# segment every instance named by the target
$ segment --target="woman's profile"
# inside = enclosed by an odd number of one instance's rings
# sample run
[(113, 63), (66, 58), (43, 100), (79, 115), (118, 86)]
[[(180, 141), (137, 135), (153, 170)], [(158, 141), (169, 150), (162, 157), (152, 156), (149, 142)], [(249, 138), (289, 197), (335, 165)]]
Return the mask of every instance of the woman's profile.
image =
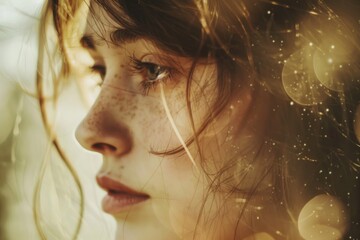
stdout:
[[(359, 236), (359, 199), (360, 109), (359, 28), (354, 9), (360, 8), (353, 0), (342, 4), (328, 1), (196, 0), (177, 1), (173, 0), (53, 1), (47, 3), (44, 18), (44, 28), (54, 25), (63, 64), (54, 86), (62, 86), (70, 76), (79, 75), (98, 80), (100, 91), (90, 110), (77, 129), (76, 138), (85, 149), (99, 153), (103, 156), (103, 164), (96, 177), (97, 182), (107, 193), (102, 202), (102, 208), (117, 220), (117, 240), (152, 239), (195, 239), (199, 240), (242, 239), (353, 239)], [(46, 82), (41, 73), (44, 67), (41, 59), (39, 64), (38, 85), (40, 104), (44, 104), (42, 84)]]

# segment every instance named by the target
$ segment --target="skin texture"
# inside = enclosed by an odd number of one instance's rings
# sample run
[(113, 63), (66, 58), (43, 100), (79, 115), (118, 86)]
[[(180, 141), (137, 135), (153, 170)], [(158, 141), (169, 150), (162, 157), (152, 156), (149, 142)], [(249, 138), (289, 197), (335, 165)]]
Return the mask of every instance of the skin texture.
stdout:
[[(97, 177), (109, 177), (139, 192), (145, 193), (151, 197), (146, 201), (116, 213), (111, 213), (117, 221), (117, 239), (199, 239), (253, 239), (262, 240), (284, 238), (293, 226), (283, 208), (276, 197), (276, 186), (274, 166), (276, 143), (267, 143), (265, 131), (271, 128), (272, 108), (270, 95), (260, 87), (256, 90), (246, 80), (239, 77), (235, 96), (231, 97), (229, 103), (198, 137), (198, 142), (190, 144), (187, 152), (183, 150), (175, 154), (154, 154), (153, 152), (165, 152), (175, 149), (194, 136), (193, 128), (198, 129), (211, 111), (217, 92), (217, 69), (214, 59), (201, 59), (197, 64), (192, 75), (192, 82), (189, 101), (192, 107), (192, 123), (189, 113), (186, 92), (188, 76), (193, 59), (173, 55), (158, 48), (155, 41), (142, 37), (114, 43), (111, 39), (111, 32), (123, 28), (113, 22), (101, 9), (93, 5), (95, 15), (89, 14), (85, 36), (91, 36), (91, 44), (83, 44), (96, 67), (100, 66), (102, 70), (95, 68), (98, 78), (102, 83), (100, 94), (86, 117), (77, 129), (76, 136), (81, 145), (89, 150), (98, 152), (103, 155), (103, 164)], [(312, 218), (320, 206), (325, 210), (319, 214), (325, 219), (329, 210), (334, 212), (333, 216), (335, 220), (343, 208), (340, 202), (328, 195), (319, 195), (308, 202), (301, 210), (298, 220), (299, 237), (295, 232), (292, 239), (315, 239), (320, 232), (324, 236), (337, 234), (336, 239), (341, 239), (347, 228), (346, 219), (336, 226), (331, 220), (318, 222), (319, 218)], [(146, 67), (139, 68), (136, 62), (147, 63)], [(160, 67), (160, 72), (156, 73), (150, 67)], [(355, 122), (355, 129), (360, 125)], [(331, 202), (330, 207), (324, 203)]]
[[(267, 113), (264, 107), (258, 109), (248, 118), (243, 117), (249, 112), (249, 104), (258, 105), (264, 98), (253, 99), (251, 89), (246, 87), (239, 89), (239, 96), (232, 100), (216, 122), (210, 124), (199, 138), (199, 148), (203, 150), (202, 161), (196, 144), (189, 145), (189, 153), (195, 161), (196, 167), (184, 151), (173, 155), (153, 155), (151, 151), (166, 151), (180, 146), (180, 142), (174, 131), (164, 108), (164, 98), (176, 127), (184, 141), (190, 138), (193, 134), (186, 101), (186, 80), (192, 59), (171, 55), (160, 50), (150, 41), (142, 38), (118, 44), (110, 43), (111, 24), (103, 24), (104, 28), (97, 29), (95, 20), (90, 14), (86, 34), (94, 37), (95, 48), (87, 49), (96, 64), (106, 68), (106, 73), (103, 77), (101, 92), (88, 114), (77, 129), (76, 136), (81, 145), (89, 150), (101, 153), (104, 160), (98, 176), (107, 176), (135, 190), (149, 195), (150, 199), (114, 215), (118, 225), (117, 239), (194, 239), (228, 239), (235, 236), (242, 238), (256, 230), (249, 228), (248, 222), (252, 217), (252, 207), (247, 210), (245, 220), (238, 222), (238, 218), (245, 202), (237, 200), (244, 197), (243, 193), (250, 190), (258, 179), (257, 172), (263, 172), (264, 166), (244, 158), (237, 167), (222, 174), (228, 184), (218, 184), (215, 189), (213, 176), (221, 170), (229, 160), (237, 157), (239, 148), (234, 145), (249, 145), (258, 141), (253, 137), (255, 132), (264, 131), (259, 123)], [(216, 66), (206, 59), (198, 64), (193, 75), (190, 101), (193, 105), (193, 117), (195, 128), (199, 127), (211, 107), (215, 94)], [(149, 78), (149, 71), (134, 69), (132, 60), (133, 58), (175, 70), (169, 76), (157, 81), (156, 85), (147, 90), (141, 89), (141, 83)], [(239, 186), (237, 175), (233, 177), (235, 168), (252, 168)], [(255, 193), (251, 206), (265, 203), (263, 195)], [(259, 189), (264, 189), (271, 182), (271, 177), (260, 185)], [(241, 193), (229, 191), (234, 186), (241, 189)], [(105, 22), (110, 21), (103, 16), (99, 19)]]

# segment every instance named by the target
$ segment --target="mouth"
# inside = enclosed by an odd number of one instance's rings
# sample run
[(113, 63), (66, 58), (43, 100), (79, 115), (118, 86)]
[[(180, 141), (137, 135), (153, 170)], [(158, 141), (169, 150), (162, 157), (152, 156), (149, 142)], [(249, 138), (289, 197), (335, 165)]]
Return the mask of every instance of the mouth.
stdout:
[(102, 203), (102, 210), (110, 214), (117, 214), (128, 211), (137, 205), (149, 199), (150, 197), (148, 194), (136, 191), (125, 185), (110, 178), (106, 176), (97, 176), (96, 179), (99, 186), (107, 192), (107, 195), (103, 198)]

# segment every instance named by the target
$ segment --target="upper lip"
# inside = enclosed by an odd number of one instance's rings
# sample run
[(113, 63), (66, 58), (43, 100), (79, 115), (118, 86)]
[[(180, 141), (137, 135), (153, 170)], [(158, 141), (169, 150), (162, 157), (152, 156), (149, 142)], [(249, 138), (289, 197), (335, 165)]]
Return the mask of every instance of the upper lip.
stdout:
[(122, 193), (132, 195), (140, 196), (145, 197), (149, 197), (149, 195), (148, 194), (137, 191), (107, 176), (99, 176), (99, 174), (96, 178), (96, 180), (98, 184), (100, 187), (108, 192), (115, 193)]

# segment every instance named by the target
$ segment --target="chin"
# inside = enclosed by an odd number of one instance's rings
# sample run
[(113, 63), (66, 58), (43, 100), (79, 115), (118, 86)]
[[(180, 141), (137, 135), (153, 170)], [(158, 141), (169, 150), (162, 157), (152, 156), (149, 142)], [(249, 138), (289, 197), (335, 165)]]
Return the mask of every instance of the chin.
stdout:
[(130, 224), (127, 222), (121, 222), (123, 223), (118, 222), (116, 236), (116, 240), (176, 240), (181, 239), (173, 232), (172, 232), (165, 228), (161, 228), (161, 226), (157, 225), (156, 227), (156, 223)]
[(175, 240), (180, 239), (178, 235), (170, 228), (164, 225), (160, 218), (154, 214), (153, 208), (149, 204), (145, 204), (141, 209), (136, 209), (136, 211), (132, 211), (124, 212), (120, 214), (114, 216), (116, 220), (117, 224), (116, 240)]

